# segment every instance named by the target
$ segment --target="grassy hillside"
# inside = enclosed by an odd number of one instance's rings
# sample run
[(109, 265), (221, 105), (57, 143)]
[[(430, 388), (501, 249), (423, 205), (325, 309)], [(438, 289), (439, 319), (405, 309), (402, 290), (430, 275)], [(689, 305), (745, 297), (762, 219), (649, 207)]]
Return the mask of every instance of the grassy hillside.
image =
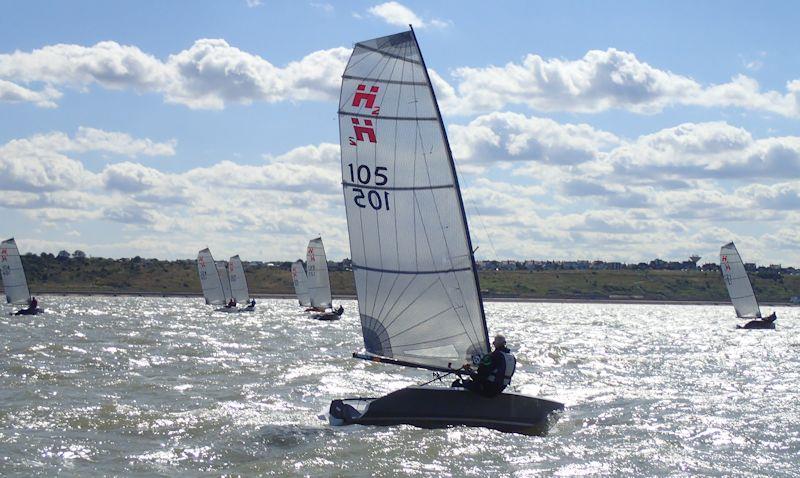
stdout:
[[(558, 298), (593, 299), (624, 298), (660, 300), (727, 300), (727, 293), (719, 273), (713, 272), (651, 271), (624, 270), (618, 271), (486, 271), (480, 273), (482, 290), (487, 297)], [(23, 259), (29, 282), (34, 293), (67, 291), (132, 293), (141, 292), (172, 293), (201, 293), (195, 260), (168, 261), (144, 260), (139, 258), (114, 260), (101, 258), (74, 259), (58, 259), (48, 255), (26, 255)], [(288, 263), (279, 267), (253, 266), (246, 268), (248, 283), (252, 293), (293, 294), (293, 288)], [(800, 276), (786, 276), (778, 278), (763, 278), (751, 273), (751, 279), (759, 299), (763, 301), (787, 301), (790, 297), (800, 295)], [(331, 271), (331, 281), (334, 294), (351, 295), (355, 293), (352, 275), (350, 271)]]

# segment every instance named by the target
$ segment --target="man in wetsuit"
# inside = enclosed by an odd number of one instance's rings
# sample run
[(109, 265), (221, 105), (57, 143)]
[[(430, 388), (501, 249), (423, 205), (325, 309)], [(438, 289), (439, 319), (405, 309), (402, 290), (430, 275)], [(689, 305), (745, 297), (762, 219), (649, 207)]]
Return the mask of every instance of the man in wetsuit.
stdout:
[(462, 387), (487, 397), (492, 397), (501, 393), (510, 383), (515, 370), (516, 360), (507, 347), (505, 337), (501, 335), (496, 335), (493, 341), (494, 351), (490, 354), (484, 356), (479, 365), (477, 371), (470, 379), (462, 380), (457, 380), (451, 385), (454, 387)]

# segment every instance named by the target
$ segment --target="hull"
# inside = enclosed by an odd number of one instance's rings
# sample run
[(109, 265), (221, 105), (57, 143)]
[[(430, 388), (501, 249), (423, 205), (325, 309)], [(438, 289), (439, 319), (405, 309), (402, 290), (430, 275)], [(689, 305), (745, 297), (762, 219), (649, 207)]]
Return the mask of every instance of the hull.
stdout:
[(330, 405), (329, 416), (331, 425), (348, 425), (353, 424), (387, 426), (406, 424), (422, 428), (444, 428), (454, 426), (484, 427), (504, 432), (532, 435), (543, 435), (558, 418), (558, 412), (565, 408), (561, 403), (514, 393), (503, 393), (490, 399), (466, 390), (457, 388), (421, 387), (406, 387), (379, 398), (359, 398), (335, 400)]
[(311, 317), (316, 320), (326, 321), (330, 321), (339, 320), (340, 318), (340, 314), (338, 314), (330, 312), (326, 312), (326, 313), (317, 314), (313, 314)]
[(40, 308), (33, 309), (35, 310), (22, 309), (14, 313), (13, 315), (17, 316), (22, 315), (37, 315), (44, 312), (44, 309)]
[(775, 329), (775, 325), (774, 321), (767, 321), (758, 319), (760, 320), (753, 320), (749, 322), (744, 325), (737, 325), (737, 329)]

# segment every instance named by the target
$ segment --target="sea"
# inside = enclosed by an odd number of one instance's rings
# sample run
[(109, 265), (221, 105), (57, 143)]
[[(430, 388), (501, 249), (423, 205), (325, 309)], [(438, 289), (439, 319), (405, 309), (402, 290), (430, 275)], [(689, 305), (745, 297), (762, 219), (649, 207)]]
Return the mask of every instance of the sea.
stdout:
[(333, 427), (323, 418), (331, 399), (358, 396), (377, 396), (434, 378), (430, 372), (352, 359), (352, 353), (363, 348), (356, 302), (344, 300), (345, 314), (338, 322), (312, 321), (293, 300), (259, 299), (255, 313), (216, 313), (199, 298), (41, 296), (45, 314), (31, 317), (0, 316), (0, 475), (5, 476), (511, 476), (729, 476), (800, 477), (800, 308), (777, 307), (777, 330), (735, 330), (738, 321), (731, 306), (487, 302), (489, 333), (504, 333), (519, 363), (511, 388), (519, 392), (564, 402), (566, 410), (546, 436), (526, 436), (464, 426), (433, 431), (411, 427)]

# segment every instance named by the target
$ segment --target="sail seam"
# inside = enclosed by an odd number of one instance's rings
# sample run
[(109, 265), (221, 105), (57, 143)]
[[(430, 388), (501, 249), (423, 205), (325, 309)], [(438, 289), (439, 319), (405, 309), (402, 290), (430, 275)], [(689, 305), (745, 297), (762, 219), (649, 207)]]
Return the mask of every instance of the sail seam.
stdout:
[(364, 49), (378, 54), (408, 62), (417, 64), (421, 64), (420, 62), (412, 59), (405, 58), (399, 55), (394, 54), (361, 44), (362, 43), (357, 43), (356, 46)]
[(361, 81), (365, 81), (377, 83), (390, 84), (404, 85), (423, 86), (427, 86), (427, 83), (423, 82), (408, 81), (396, 80), (392, 80), (376, 78), (366, 77), (360, 77), (344, 74), (346, 75), (342, 75), (342, 79), (347, 79)]

